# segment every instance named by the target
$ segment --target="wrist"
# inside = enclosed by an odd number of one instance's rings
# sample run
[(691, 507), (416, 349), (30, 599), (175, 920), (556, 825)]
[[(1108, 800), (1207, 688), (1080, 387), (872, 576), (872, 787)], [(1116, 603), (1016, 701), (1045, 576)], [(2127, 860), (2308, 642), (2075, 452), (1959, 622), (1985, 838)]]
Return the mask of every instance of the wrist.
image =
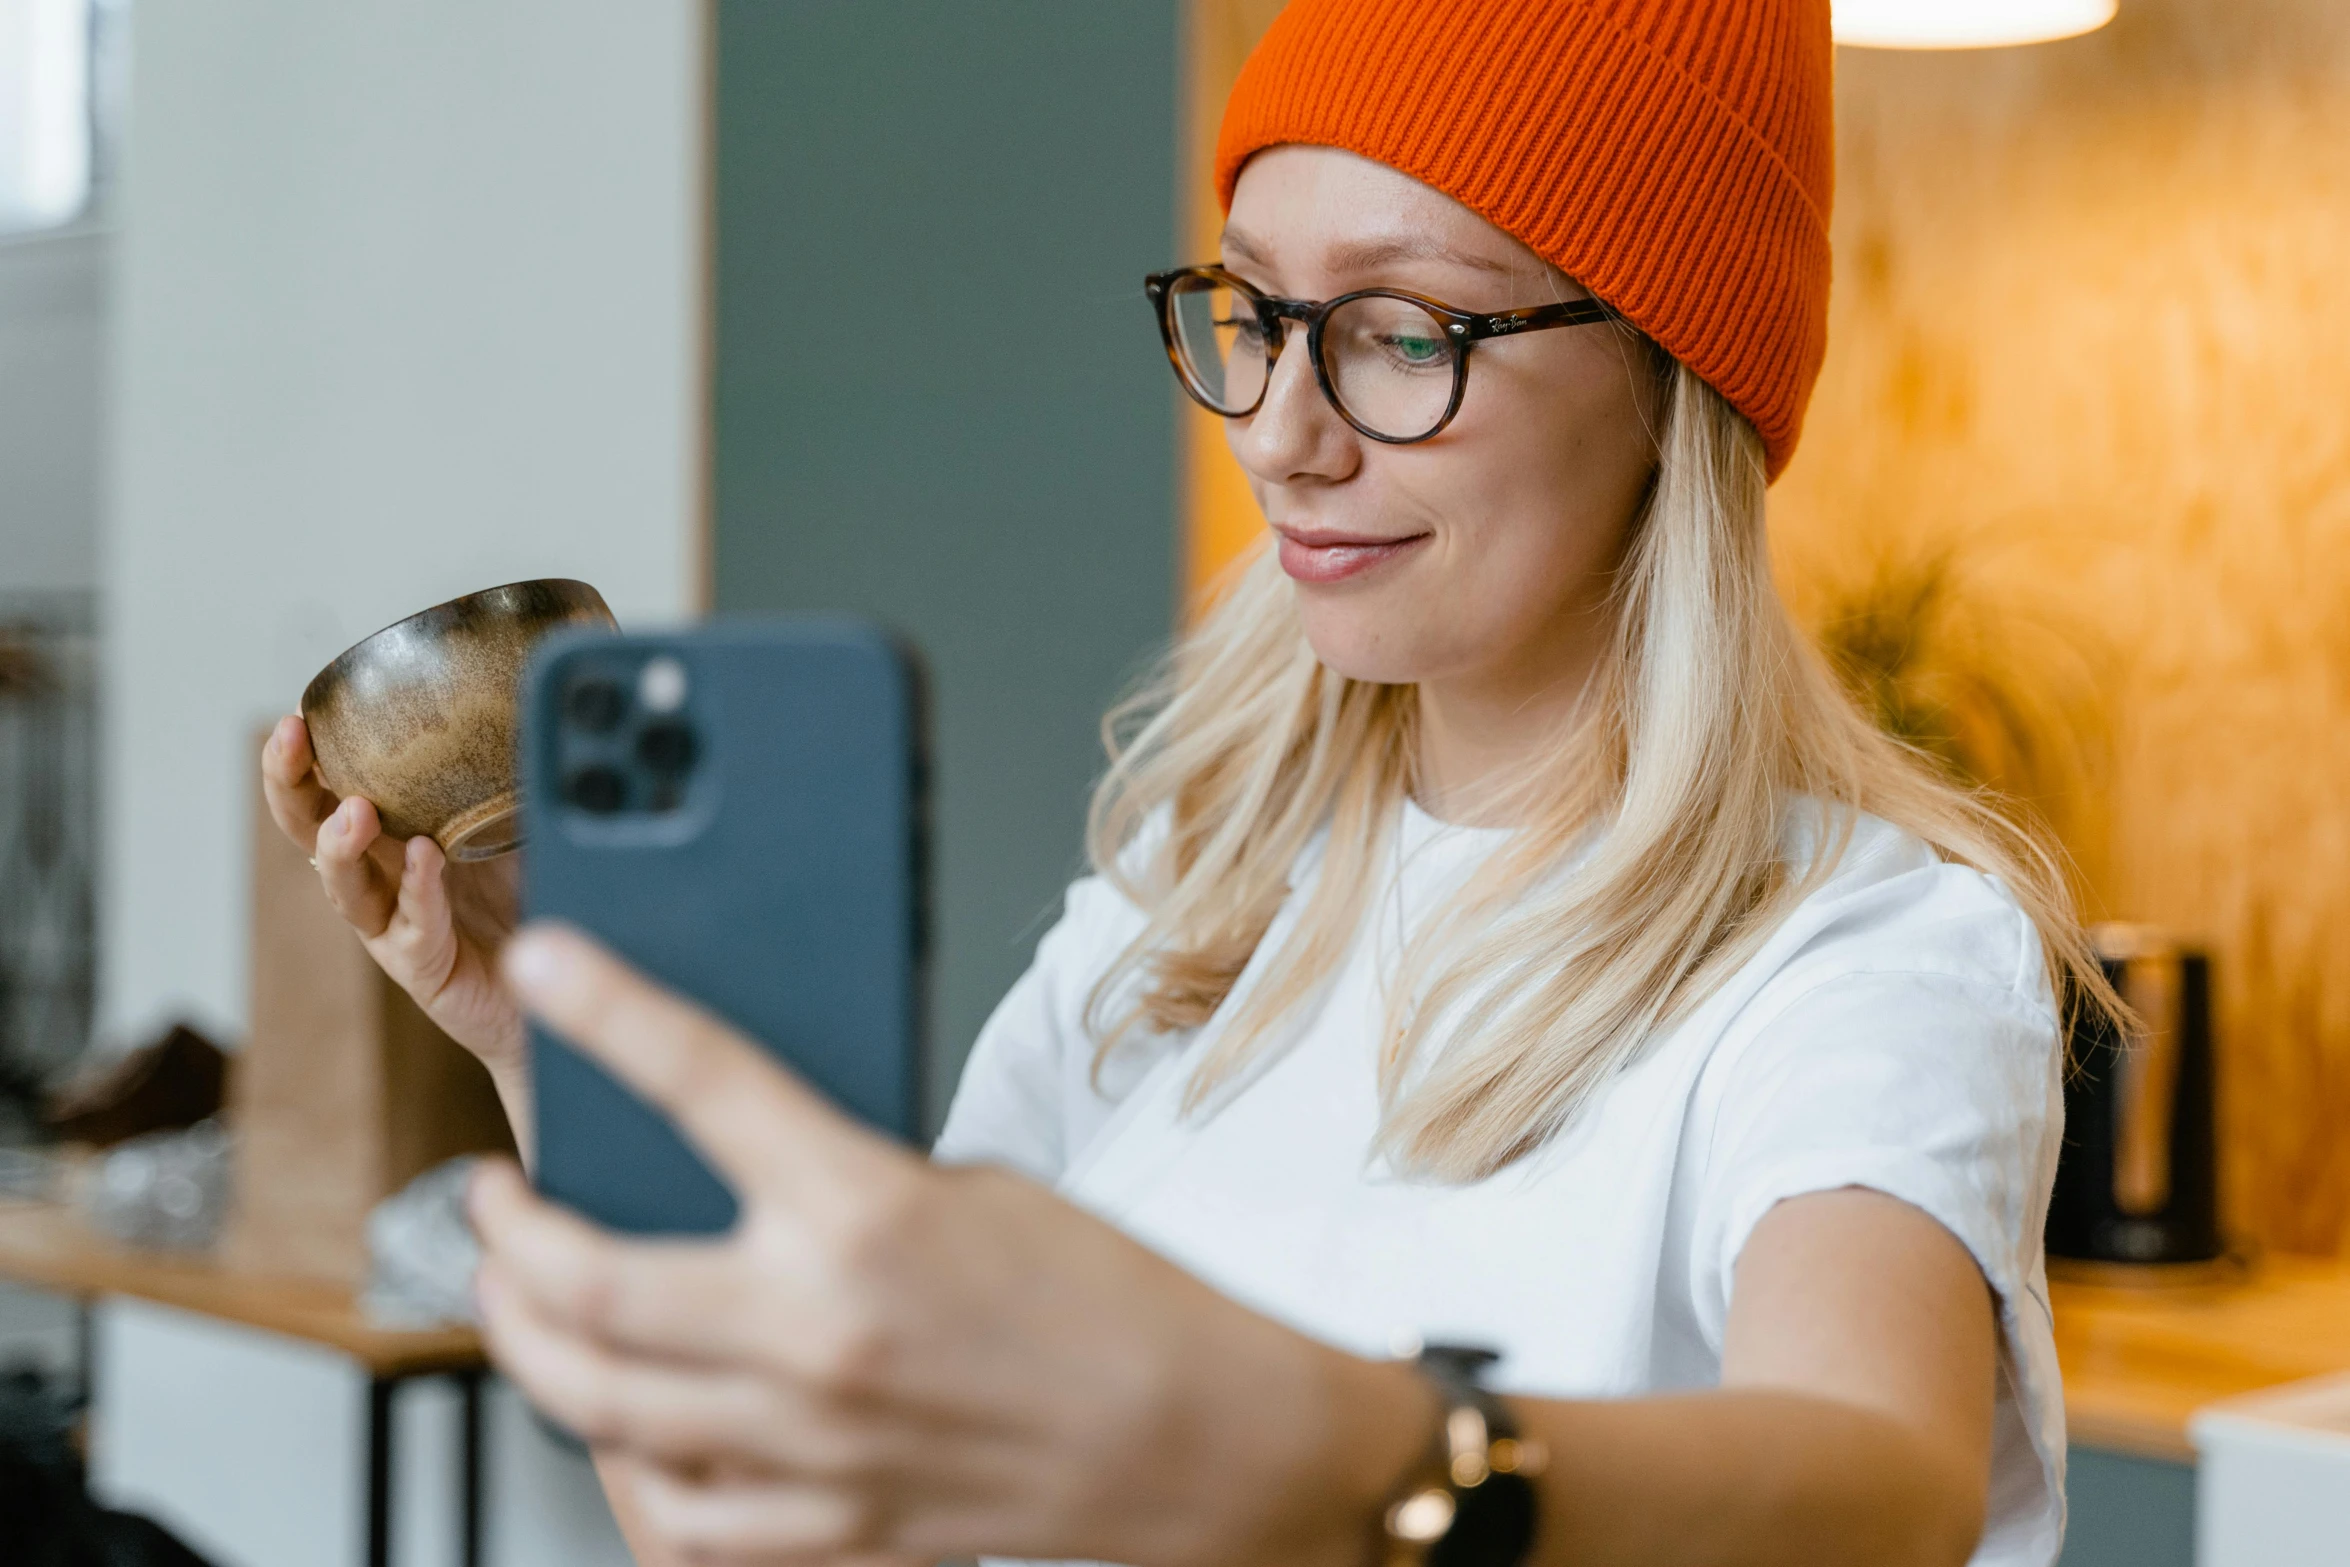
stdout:
[(1265, 1561), (1320, 1567), (1365, 1567), (1381, 1560), (1384, 1513), (1405, 1479), (1425, 1458), (1443, 1410), (1435, 1389), (1408, 1362), (1369, 1359), (1316, 1345), (1315, 1394), (1304, 1400), (1297, 1432), (1300, 1444), (1291, 1472), (1281, 1480), (1279, 1495), (1288, 1515), (1269, 1533), (1279, 1548), (1264, 1556)]
[(511, 1056), (497, 1059), (482, 1058), (514, 1139), (519, 1160), (527, 1172), (535, 1167), (535, 1144), (532, 1099), (527, 1054), (518, 1048)]
[(1368, 1567), (1378, 1561), (1384, 1510), (1402, 1481), (1425, 1455), (1442, 1406), (1433, 1388), (1406, 1362), (1369, 1361), (1255, 1318), (1251, 1334), (1227, 1339), (1205, 1358), (1185, 1357), (1191, 1369), (1156, 1379), (1162, 1396), (1138, 1425), (1149, 1433), (1125, 1473), (1153, 1473), (1164, 1483), (1157, 1507), (1125, 1507), (1117, 1538), (1097, 1555), (1163, 1567)]
[(1341, 1478), (1335, 1499), (1355, 1522), (1364, 1562), (1377, 1562), (1385, 1559), (1385, 1514), (1408, 1479), (1425, 1461), (1445, 1412), (1438, 1390), (1408, 1361), (1347, 1358), (1351, 1362), (1350, 1391), (1342, 1402), (1337, 1448), (1326, 1463), (1326, 1472)]

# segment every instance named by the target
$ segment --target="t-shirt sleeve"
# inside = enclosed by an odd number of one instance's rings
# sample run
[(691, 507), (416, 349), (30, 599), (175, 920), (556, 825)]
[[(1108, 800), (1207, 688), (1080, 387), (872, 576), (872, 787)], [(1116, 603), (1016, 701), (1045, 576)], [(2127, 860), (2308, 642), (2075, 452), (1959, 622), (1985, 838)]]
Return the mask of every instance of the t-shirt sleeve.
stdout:
[[(1939, 973), (1857, 973), (1826, 980), (1786, 1007), (1739, 1052), (1720, 1091), (1695, 1229), (1692, 1274), (1701, 1301), (1726, 1314), (1737, 1258), (1759, 1219), (1776, 1203), (1805, 1193), (1855, 1185), (1881, 1190), (1927, 1212), (1966, 1245), (1995, 1287), (2021, 1286), (2036, 1271), (2062, 1113), (2056, 1021), (2038, 1000), (2003, 987)], [(1715, 1343), (1722, 1322), (1705, 1323)]]
[(994, 1010), (974, 1044), (932, 1155), (939, 1163), (1000, 1163), (1048, 1184), (1055, 1181), (1114, 1106), (1120, 1073), (1105, 1073), (1099, 1082), (1093, 1069), (1095, 1044), (1085, 1016), (1094, 986), (1145, 924), (1144, 915), (1109, 882), (1095, 875), (1078, 881), (1068, 891), (1062, 917), (1040, 941), (1032, 964)]
[(2027, 975), (1933, 971), (1846, 971), (1815, 984), (1772, 1017), (1727, 1062), (1713, 1094), (1713, 1124), (1691, 1235), (1689, 1275), (1697, 1324), (1718, 1355), (1733, 1293), (1737, 1260), (1759, 1220), (1778, 1202), (1809, 1193), (1855, 1186), (1884, 1192), (1926, 1213), (1966, 1246), (1997, 1295), (2001, 1333), (2001, 1386), (1994, 1445), (2029, 1449), (2035, 1459), (1997, 1465), (2000, 1475), (2044, 1488), (2047, 1508), (2002, 1506), (2005, 1518), (2061, 1517), (2063, 1418), (2041, 1239), (2062, 1127), (2060, 1035), (2037, 972), (2038, 944), (2022, 925)]

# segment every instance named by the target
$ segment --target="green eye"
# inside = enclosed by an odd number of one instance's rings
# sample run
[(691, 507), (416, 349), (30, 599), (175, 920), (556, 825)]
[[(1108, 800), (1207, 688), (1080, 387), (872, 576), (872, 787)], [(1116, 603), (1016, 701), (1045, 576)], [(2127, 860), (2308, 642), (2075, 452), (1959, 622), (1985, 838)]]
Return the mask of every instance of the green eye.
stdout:
[(1446, 350), (1444, 341), (1437, 337), (1414, 334), (1388, 335), (1382, 339), (1382, 346), (1402, 364), (1415, 368), (1425, 367), (1439, 362), (1444, 358)]

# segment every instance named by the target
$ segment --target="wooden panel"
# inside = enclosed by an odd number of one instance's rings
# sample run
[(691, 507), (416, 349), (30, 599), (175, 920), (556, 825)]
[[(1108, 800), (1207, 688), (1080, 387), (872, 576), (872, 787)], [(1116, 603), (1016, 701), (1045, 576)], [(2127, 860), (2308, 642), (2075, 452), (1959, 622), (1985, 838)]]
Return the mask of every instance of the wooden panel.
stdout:
[(231, 1117), (238, 1141), (233, 1177), (234, 1199), (221, 1249), (240, 1268), (271, 1275), (302, 1275), (352, 1288), (364, 1282), (368, 1266), (365, 1224), (371, 1207), (426, 1168), (463, 1152), (512, 1152), (513, 1143), (488, 1073), (374, 964), (353, 932), (335, 915), (304, 855), (275, 830), (257, 796), (254, 802), (250, 1034), (232, 1081)]
[(2039, 694), (2072, 711), (2095, 754), (2079, 797), (2055, 802), (2099, 913), (2170, 924), (2215, 951), (2227, 1208), (2235, 1228), (2279, 1249), (2339, 1255), (2350, 1236), (2350, 878), (2350, 294), (2350, 8), (2331, 0), (2130, 0), (2104, 32), (2035, 48), (1940, 54), (1843, 50), (1831, 353), (1799, 455), (1772, 498), (1783, 576), (1813, 614), (1886, 559), (1947, 557), (1979, 643), (2005, 649)]
[(367, 1271), (363, 1216), (385, 1194), (380, 972), (328, 902), (304, 855), (274, 828), (256, 794), (252, 803), (250, 1035), (239, 1055), (229, 1112), (237, 1137), (232, 1211), (222, 1242), (226, 1254), (255, 1269), (357, 1284)]

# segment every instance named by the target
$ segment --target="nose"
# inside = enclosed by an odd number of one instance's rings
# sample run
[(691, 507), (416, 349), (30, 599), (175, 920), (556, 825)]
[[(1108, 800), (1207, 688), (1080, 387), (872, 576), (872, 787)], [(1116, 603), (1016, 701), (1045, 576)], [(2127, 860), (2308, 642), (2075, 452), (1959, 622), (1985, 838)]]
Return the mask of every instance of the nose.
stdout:
[(1352, 475), (1361, 462), (1360, 437), (1337, 413), (1319, 387), (1303, 331), (1293, 332), (1273, 365), (1264, 398), (1253, 415), (1228, 422), (1228, 440), (1235, 457), (1254, 480), (1269, 485), (1338, 482)]

